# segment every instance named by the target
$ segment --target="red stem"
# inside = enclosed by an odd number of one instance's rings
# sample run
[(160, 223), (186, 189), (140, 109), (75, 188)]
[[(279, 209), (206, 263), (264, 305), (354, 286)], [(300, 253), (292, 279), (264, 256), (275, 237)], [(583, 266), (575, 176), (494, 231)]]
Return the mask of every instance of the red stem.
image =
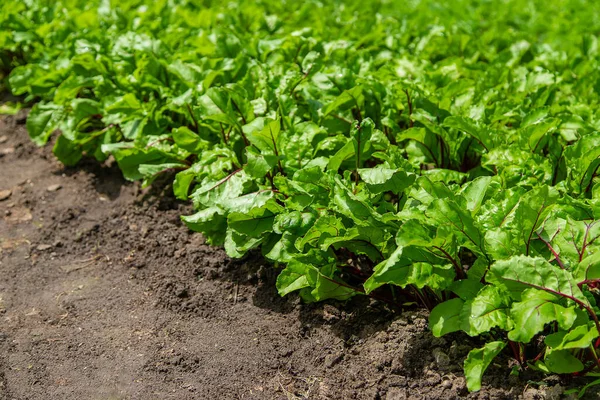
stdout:
[(536, 232), (536, 234), (541, 241), (544, 242), (553, 255), (558, 264), (562, 269), (566, 269), (559, 256), (559, 255), (548, 241), (545, 240), (540, 234)]

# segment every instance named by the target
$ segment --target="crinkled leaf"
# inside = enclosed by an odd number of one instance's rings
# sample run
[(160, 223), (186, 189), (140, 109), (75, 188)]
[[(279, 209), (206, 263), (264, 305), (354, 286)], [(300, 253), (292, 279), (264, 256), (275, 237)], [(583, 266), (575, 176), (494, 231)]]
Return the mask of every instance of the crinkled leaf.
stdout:
[(514, 323), (513, 329), (508, 334), (509, 339), (513, 341), (525, 343), (530, 342), (535, 335), (542, 331), (546, 324), (556, 321), (561, 329), (568, 330), (578, 317), (574, 306), (566, 307), (557, 304), (560, 299), (559, 297), (551, 293), (535, 289), (526, 289), (522, 294), (521, 301), (513, 303), (510, 311), (510, 315)]
[(509, 330), (511, 323), (509, 316), (510, 297), (494, 286), (487, 285), (475, 297), (466, 301), (460, 314), (461, 325), (461, 329), (471, 336), (475, 336), (485, 332), (489, 332), (492, 328), (497, 327), (503, 330)]
[(194, 214), (187, 216), (182, 216), (181, 218), (184, 223), (192, 230), (204, 233), (206, 236), (208, 243), (214, 245), (222, 245), (225, 239), (226, 219), (222, 210), (216, 207), (211, 207), (199, 211)]
[(535, 257), (521, 256), (513, 257), (507, 260), (502, 260), (497, 262), (492, 265), (486, 279), (490, 283), (497, 285), (509, 291), (514, 299), (520, 300), (524, 289), (531, 288), (538, 289), (559, 298), (570, 299), (586, 305), (590, 305), (587, 299), (582, 293), (570, 272), (569, 272), (551, 264), (543, 258)]
[(276, 153), (280, 143), (278, 141), (281, 129), (281, 124), (279, 120), (272, 120), (274, 121), (265, 122), (264, 127), (260, 130), (251, 130), (246, 133), (248, 140), (261, 151)]
[(58, 125), (65, 116), (63, 107), (52, 104), (38, 103), (33, 107), (28, 116), (26, 124), (27, 130), (33, 142), (39, 146), (45, 145), (53, 131), (58, 128)]

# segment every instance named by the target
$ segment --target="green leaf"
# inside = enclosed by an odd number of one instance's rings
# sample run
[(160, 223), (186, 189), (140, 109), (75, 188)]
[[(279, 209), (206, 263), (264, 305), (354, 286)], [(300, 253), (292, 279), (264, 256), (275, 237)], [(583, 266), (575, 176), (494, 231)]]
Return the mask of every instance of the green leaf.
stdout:
[(468, 269), (467, 275), (469, 280), (480, 281), (483, 279), (487, 272), (489, 267), (489, 261), (484, 257), (480, 257), (475, 260), (472, 266)]
[(306, 234), (309, 229), (313, 226), (316, 220), (316, 215), (312, 212), (288, 211), (289, 212), (284, 212), (277, 215), (273, 227), (274, 231), (281, 234), (288, 232), (298, 235)]
[(349, 190), (337, 175), (333, 180), (334, 188), (332, 202), (331, 206), (340, 213), (353, 220), (356, 224), (368, 226), (368, 225), (377, 226), (377, 222), (385, 223), (382, 216), (366, 201), (359, 198)]
[(477, 213), (482, 204), (488, 188), (492, 182), (492, 177), (485, 176), (479, 177), (468, 183), (464, 186), (462, 190), (462, 194), (466, 201), (467, 209), (473, 213)]
[(456, 280), (448, 289), (465, 301), (474, 298), (484, 286), (479, 280), (471, 279)]
[(398, 169), (386, 168), (381, 166), (377, 166), (374, 168), (362, 168), (357, 170), (361, 178), (367, 185), (370, 191), (375, 194), (388, 191), (397, 194), (401, 193), (413, 183), (415, 179), (414, 175), (409, 175), (404, 171)]
[(192, 230), (204, 233), (209, 244), (214, 245), (222, 245), (225, 239), (226, 221), (223, 211), (216, 207), (211, 207), (199, 211), (192, 215), (181, 217), (182, 221)]
[(257, 131), (247, 131), (246, 135), (249, 141), (261, 151), (264, 152), (278, 153), (278, 139), (280, 134), (281, 120), (274, 120), (264, 124), (264, 129)]
[(376, 228), (358, 226), (347, 229), (342, 233), (337, 236), (327, 238), (322, 241), (321, 250), (326, 251), (331, 245), (337, 249), (343, 247), (357, 254), (367, 255), (371, 260), (376, 261), (380, 260), (384, 257), (380, 248), (385, 248), (387, 242), (391, 237), (391, 235), (385, 235), (380, 229)]
[(173, 183), (173, 190), (175, 197), (181, 200), (187, 200), (192, 182), (194, 181), (195, 175), (194, 171), (190, 169), (178, 172)]
[(273, 231), (273, 225), (276, 215), (284, 209), (271, 199), (263, 207), (255, 207), (244, 213), (238, 212), (233, 212), (229, 214), (227, 218), (228, 228), (235, 231), (236, 233), (253, 237), (258, 237), (262, 234)]
[(102, 114), (102, 104), (99, 102), (94, 100), (78, 98), (71, 101), (71, 113), (73, 118), (79, 123), (83, 120), (90, 117)]
[[(452, 250), (448, 248), (445, 255), (441, 251), (449, 238), (433, 238), (430, 231), (416, 220), (409, 220), (402, 225), (397, 234), (396, 240), (397, 248), (389, 255), (387, 259), (375, 266), (373, 273), (364, 284), (365, 290), (369, 293), (384, 284), (391, 283), (403, 287), (409, 284), (423, 283), (424, 279), (432, 289), (444, 289), (450, 285), (455, 277), (455, 272), (451, 262), (447, 257)], [(433, 274), (438, 279), (429, 279)]]
[(323, 115), (326, 116), (334, 112), (338, 112), (347, 110), (351, 108), (356, 107), (360, 108), (364, 100), (364, 97), (362, 93), (362, 86), (357, 86), (351, 89), (343, 91), (338, 97), (323, 110)]
[(329, 215), (324, 215), (317, 219), (313, 226), (309, 229), (305, 235), (296, 242), (296, 248), (300, 251), (305, 251), (306, 246), (308, 245), (316, 247), (326, 239), (329, 237), (334, 237), (339, 235), (339, 232), (345, 228), (340, 219)]
[(574, 356), (567, 350), (548, 350), (546, 354), (544, 361), (547, 368), (552, 372), (562, 374), (568, 374), (584, 370), (584, 365), (579, 359)]
[(260, 154), (252, 148), (248, 147), (246, 151), (247, 162), (243, 169), (251, 176), (258, 179), (263, 178), (277, 163), (277, 157), (273, 155), (264, 154)]
[(427, 161), (432, 162), (437, 166), (441, 167), (442, 157), (442, 152), (439, 145), (439, 137), (426, 129), (414, 127), (406, 130), (399, 134), (396, 140), (401, 141), (412, 140), (418, 144), (414, 150), (409, 144), (406, 151), (410, 151), (409, 160), (413, 158), (419, 161)]
[(180, 128), (173, 129), (172, 133), (175, 144), (180, 147), (192, 153), (196, 153), (200, 152), (203, 148), (208, 148), (208, 143), (200, 138), (196, 133), (192, 132), (189, 128), (185, 127), (178, 127)]
[(551, 119), (528, 126), (527, 126), (522, 134), (526, 137), (529, 137), (529, 142), (528, 140), (529, 147), (534, 153), (541, 148), (540, 144), (545, 135), (554, 131), (561, 124), (561, 120), (557, 118), (551, 118)]
[(507, 260), (502, 260), (497, 262), (492, 265), (486, 279), (490, 283), (495, 284), (510, 292), (513, 298), (517, 300), (521, 300), (521, 295), (525, 289), (532, 288), (547, 292), (555, 297), (560, 297), (572, 300), (589, 307), (589, 302), (578, 287), (573, 277), (569, 272), (551, 264), (544, 259), (539, 257), (529, 257), (520, 255), (513, 257)]
[(568, 330), (573, 324), (578, 316), (574, 307), (564, 307), (558, 304), (559, 297), (551, 293), (536, 289), (525, 289), (521, 296), (521, 301), (513, 303), (511, 308), (510, 315), (514, 323), (514, 328), (508, 334), (509, 339), (513, 341), (525, 343), (530, 342), (535, 335), (541, 331), (547, 323), (556, 321), (561, 329)]
[(482, 377), (485, 371), (496, 356), (503, 350), (507, 343), (500, 341), (488, 342), (481, 349), (474, 349), (470, 351), (464, 363), (464, 371), (468, 390), (471, 392), (480, 390)]
[(594, 324), (590, 322), (588, 325), (581, 325), (569, 331), (561, 331), (548, 335), (543, 342), (554, 350), (556, 350), (586, 348), (593, 344), (593, 340), (599, 336), (599, 333)]
[(524, 254), (529, 256), (532, 239), (536, 238), (534, 233), (542, 224), (546, 219), (548, 215), (551, 211), (558, 198), (558, 193), (556, 189), (546, 186), (542, 186), (527, 193), (520, 201), (514, 212), (515, 230), (518, 231), (517, 235), (523, 245), (522, 249)]
[(140, 172), (140, 166), (146, 164), (170, 164), (183, 165), (177, 162), (178, 161), (167, 154), (154, 148), (147, 149), (145, 148), (138, 149), (138, 148), (129, 147), (111, 148), (107, 146), (102, 148), (107, 150), (105, 152), (111, 152), (116, 160), (125, 178), (129, 180), (139, 180), (148, 175), (148, 171), (143, 171), (147, 174)]
[(263, 248), (263, 253), (266, 258), (274, 262), (286, 263), (290, 263), (295, 257), (299, 253), (295, 246), (295, 243), (298, 238), (299, 237), (289, 232), (285, 232), (284, 234), (280, 236), (278, 240), (270, 247)]
[(27, 130), (32, 141), (39, 146), (45, 145), (53, 131), (58, 128), (60, 122), (61, 122), (65, 115), (62, 107), (49, 103), (39, 103), (34, 105), (28, 116), (26, 124)]
[(461, 329), (461, 321), (460, 314), (464, 304), (463, 299), (455, 298), (439, 304), (431, 311), (429, 319), (429, 326), (434, 336), (439, 337), (449, 333), (457, 331)]
[(150, 177), (155, 176), (168, 171), (183, 169), (187, 168), (187, 164), (177, 163), (162, 163), (158, 164), (141, 164), (137, 167), (139, 172), (146, 180)]
[[(191, 196), (195, 203), (210, 207), (215, 206), (224, 209), (228, 200), (239, 198), (246, 190), (250, 185), (250, 178), (242, 171), (237, 170), (223, 178), (218, 180), (207, 179), (203, 181), (202, 185), (196, 188)], [(252, 197), (250, 195), (247, 200), (252, 201)], [(250, 203), (248, 208), (252, 208)]]
[(571, 177), (572, 186), (579, 192), (586, 192), (591, 186), (593, 177), (598, 170), (600, 163), (600, 134), (596, 131), (594, 134), (586, 135), (565, 150), (565, 156), (569, 160), (568, 167)]
[(471, 336), (475, 336), (485, 332), (491, 331), (493, 327), (498, 327), (503, 330), (509, 330), (511, 326), (511, 322), (508, 314), (509, 308), (511, 302), (508, 294), (504, 293), (496, 287), (488, 285), (481, 290), (474, 298), (466, 301), (460, 314), (461, 325), (461, 329)]
[(240, 234), (231, 229), (227, 229), (224, 243), (224, 247), (226, 252), (229, 257), (236, 258), (242, 258), (247, 252), (251, 250), (259, 247), (267, 238), (266, 236), (258, 237), (249, 237), (246, 235)]
[(341, 166), (343, 162), (349, 159), (355, 155), (355, 146), (353, 141), (350, 140), (330, 158), (327, 168), (332, 171), (337, 171)]
[(466, 133), (474, 138), (487, 150), (493, 147), (492, 135), (489, 130), (484, 127), (479, 125), (473, 120), (469, 118), (465, 117), (449, 117), (444, 120), (444, 126), (446, 127), (453, 128), (459, 131)]
[[(410, 284), (414, 284), (421, 287), (426, 284), (435, 289), (444, 289), (450, 285), (454, 278), (455, 274), (453, 267), (445, 263), (444, 260), (426, 249), (419, 246), (399, 246), (388, 258), (375, 266), (373, 273), (364, 284), (365, 291), (369, 293), (376, 289), (384, 284), (392, 283), (403, 288)], [(439, 279), (429, 279), (434, 276)]]
[(574, 274), (575, 278), (579, 281), (594, 280), (600, 279), (600, 251), (599, 253), (595, 253), (584, 258), (575, 269)]
[(204, 118), (210, 120), (222, 123), (229, 126), (233, 126), (237, 128), (242, 128), (238, 121), (239, 115), (233, 107), (229, 93), (221, 88), (210, 87), (205, 94), (199, 97), (199, 109)]
[(12, 93), (16, 96), (25, 94), (31, 90), (31, 82), (42, 75), (44, 73), (42, 69), (37, 65), (33, 64), (34, 65), (24, 65), (15, 67), (11, 72), (8, 80)]
[(448, 199), (438, 199), (433, 201), (427, 211), (427, 215), (457, 234), (459, 237), (463, 238), (462, 244), (476, 251), (482, 251), (483, 244), (482, 235), (471, 215), (453, 201)]
[(331, 265), (327, 265), (317, 269), (314, 265), (291, 261), (277, 279), (277, 287), (280, 294), (284, 295), (296, 290), (305, 289), (310, 291), (301, 293), (306, 301), (319, 301), (331, 298), (339, 300), (345, 300), (359, 293), (334, 276), (335, 268)]
[(356, 295), (360, 294), (360, 292), (350, 287), (339, 279), (333, 276), (334, 267), (330, 266), (324, 266), (316, 276), (316, 281), (315, 288), (311, 293), (314, 298), (318, 301), (329, 299), (346, 300)]
[(276, 285), (279, 295), (284, 296), (294, 291), (311, 286), (308, 280), (307, 265), (298, 262), (292, 261), (287, 266), (282, 272), (278, 275)]
[(64, 135), (60, 135), (57, 139), (53, 148), (53, 154), (64, 164), (68, 166), (73, 166), (78, 163), (82, 156), (81, 147), (71, 140), (67, 139)]

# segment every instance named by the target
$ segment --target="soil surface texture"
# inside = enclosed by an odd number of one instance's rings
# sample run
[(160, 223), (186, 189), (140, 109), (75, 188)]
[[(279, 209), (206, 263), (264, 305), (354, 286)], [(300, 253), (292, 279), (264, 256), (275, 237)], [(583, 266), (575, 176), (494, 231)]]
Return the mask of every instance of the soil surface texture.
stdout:
[(29, 141), (22, 114), (0, 118), (0, 400), (139, 399), (447, 399), (557, 399), (570, 383), (549, 379), (542, 383), (509, 375), (508, 358), (502, 358), (486, 372), (481, 392), (468, 394), (461, 365), (471, 347), (482, 344), (461, 334), (435, 339), (427, 329), (427, 313), (415, 309), (398, 312), (362, 296), (345, 303), (302, 304), (295, 295), (279, 298), (274, 284), (277, 271), (256, 254), (237, 261), (228, 258), (222, 249), (205, 245), (202, 235), (188, 231), (178, 216), (191, 212), (190, 205), (174, 200), (167, 185), (156, 184), (146, 189), (124, 180), (115, 164), (84, 160), (75, 168), (65, 168), (52, 155), (50, 146), (38, 148)]

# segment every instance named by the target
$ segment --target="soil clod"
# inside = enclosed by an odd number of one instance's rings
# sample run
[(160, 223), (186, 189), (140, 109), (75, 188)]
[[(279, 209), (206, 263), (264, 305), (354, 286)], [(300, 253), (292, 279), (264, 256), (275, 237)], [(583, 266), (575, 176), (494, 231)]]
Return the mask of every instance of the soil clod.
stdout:
[(10, 190), (0, 190), (0, 201), (6, 200), (12, 195), (12, 191)]

